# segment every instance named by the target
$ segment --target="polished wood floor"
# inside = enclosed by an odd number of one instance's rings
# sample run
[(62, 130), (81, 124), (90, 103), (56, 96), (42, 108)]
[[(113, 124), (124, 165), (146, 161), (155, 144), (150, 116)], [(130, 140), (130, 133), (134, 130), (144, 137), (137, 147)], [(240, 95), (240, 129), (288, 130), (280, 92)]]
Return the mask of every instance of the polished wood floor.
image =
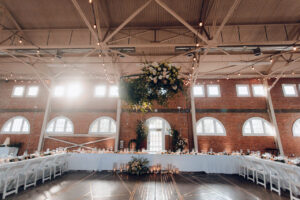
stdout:
[(7, 197), (7, 199), (22, 200), (128, 200), (174, 200), (179, 199), (196, 200), (250, 200), (254, 199), (269, 200), (289, 199), (288, 193), (284, 193), (281, 197), (275, 193), (253, 183), (247, 181), (236, 175), (207, 174), (197, 173), (183, 173), (176, 175), (165, 174), (163, 175), (149, 175), (141, 177), (129, 176), (122, 174), (114, 174), (111, 172), (69, 172), (61, 177), (43, 184), (39, 184), (34, 188), (30, 188), (25, 191), (22, 188), (18, 194)]

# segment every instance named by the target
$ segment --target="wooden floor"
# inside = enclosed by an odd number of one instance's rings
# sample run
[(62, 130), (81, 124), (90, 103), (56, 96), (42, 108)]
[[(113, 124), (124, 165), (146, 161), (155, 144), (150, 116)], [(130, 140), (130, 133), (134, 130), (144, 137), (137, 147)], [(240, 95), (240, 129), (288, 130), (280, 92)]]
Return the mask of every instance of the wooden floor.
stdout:
[(39, 184), (34, 188), (30, 188), (25, 191), (22, 188), (18, 194), (7, 197), (7, 199), (24, 200), (101, 200), (123, 200), (127, 199), (132, 200), (168, 200), (184, 199), (191, 200), (201, 199), (214, 200), (250, 200), (255, 199), (270, 200), (289, 199), (288, 193), (284, 193), (280, 198), (276, 193), (266, 190), (262, 187), (247, 181), (236, 175), (207, 174), (197, 173), (182, 173), (178, 175), (149, 175), (141, 177), (129, 176), (122, 174), (114, 174), (110, 172), (103, 172), (99, 173), (93, 172), (69, 172), (61, 177), (43, 184)]

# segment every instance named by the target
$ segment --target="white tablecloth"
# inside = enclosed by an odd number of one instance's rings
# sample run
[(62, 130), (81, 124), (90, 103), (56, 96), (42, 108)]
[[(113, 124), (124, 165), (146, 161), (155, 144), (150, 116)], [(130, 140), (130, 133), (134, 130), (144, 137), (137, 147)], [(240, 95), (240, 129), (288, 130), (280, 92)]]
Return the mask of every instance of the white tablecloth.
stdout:
[(83, 153), (72, 153), (68, 158), (68, 164), (69, 170), (93, 170), (97, 171), (108, 170), (113, 170), (113, 168), (119, 168), (123, 164), (127, 164), (131, 160), (132, 156), (136, 157), (140, 157), (147, 158), (150, 166), (160, 164), (163, 169), (167, 169), (171, 164), (173, 168), (177, 168), (181, 171), (188, 172), (198, 172), (202, 171), (208, 173), (238, 174), (239, 160), (237, 156), (215, 155), (174, 155), (146, 154), (123, 154), (105, 153), (101, 154)]

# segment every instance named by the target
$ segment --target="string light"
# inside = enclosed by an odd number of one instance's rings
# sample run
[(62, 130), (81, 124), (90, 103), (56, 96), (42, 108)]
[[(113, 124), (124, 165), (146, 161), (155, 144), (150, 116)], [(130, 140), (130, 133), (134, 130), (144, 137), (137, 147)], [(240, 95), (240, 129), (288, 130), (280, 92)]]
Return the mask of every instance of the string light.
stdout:
[(98, 56), (101, 57), (102, 55), (100, 52)]
[(274, 62), (273, 61), (273, 58), (271, 56), (270, 58), (270, 63)]
[(292, 71), (292, 75), (296, 74), (294, 73), (296, 72)]
[(98, 47), (100, 44), (100, 42), (97, 42)]
[(297, 47), (295, 46), (293, 46), (293, 51), (296, 51), (297, 49)]
[(94, 23), (93, 28), (96, 29), (96, 24), (95, 25)]
[(20, 36), (19, 43), (22, 44), (23, 43), (22, 38)]
[(37, 50), (37, 54), (41, 53), (40, 52), (40, 50)]
[(203, 22), (200, 21), (199, 24), (200, 28), (201, 27), (203, 26)]
[(197, 42), (196, 47), (199, 47), (201, 45), (198, 43)]
[(238, 73), (238, 77), (239, 76), (242, 74)]
[(254, 66), (251, 66), (251, 69), (254, 70)]
[(89, 0), (90, 5), (92, 2), (92, 0)]
[(196, 57), (193, 57), (193, 61), (196, 62), (197, 61)]

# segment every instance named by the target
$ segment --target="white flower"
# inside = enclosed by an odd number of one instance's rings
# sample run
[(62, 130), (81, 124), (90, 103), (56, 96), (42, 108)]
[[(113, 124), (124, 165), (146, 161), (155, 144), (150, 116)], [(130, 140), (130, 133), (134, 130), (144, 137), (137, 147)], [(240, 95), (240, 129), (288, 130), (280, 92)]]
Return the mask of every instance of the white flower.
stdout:
[(152, 64), (153, 66), (157, 66), (160, 65), (156, 62), (153, 62)]
[(161, 80), (162, 79), (162, 75), (161, 74), (158, 78)]

